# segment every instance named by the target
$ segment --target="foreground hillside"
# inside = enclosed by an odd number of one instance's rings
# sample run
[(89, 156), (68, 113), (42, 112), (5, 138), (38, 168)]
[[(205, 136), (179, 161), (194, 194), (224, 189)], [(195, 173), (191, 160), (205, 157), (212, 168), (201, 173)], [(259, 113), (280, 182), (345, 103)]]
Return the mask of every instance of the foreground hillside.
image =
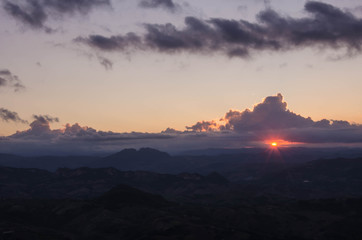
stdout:
[(164, 239), (237, 239), (260, 240), (291, 239), (302, 240), (307, 239), (330, 240), (359, 240), (362, 233), (361, 227), (362, 222), (362, 199), (320, 200), (276, 202), (255, 202), (248, 204), (213, 204), (209, 205), (191, 204), (181, 204), (167, 201), (159, 195), (149, 194), (124, 185), (119, 185), (97, 198), (88, 200), (0, 200), (0, 239), (7, 239), (31, 240), (40, 239)]

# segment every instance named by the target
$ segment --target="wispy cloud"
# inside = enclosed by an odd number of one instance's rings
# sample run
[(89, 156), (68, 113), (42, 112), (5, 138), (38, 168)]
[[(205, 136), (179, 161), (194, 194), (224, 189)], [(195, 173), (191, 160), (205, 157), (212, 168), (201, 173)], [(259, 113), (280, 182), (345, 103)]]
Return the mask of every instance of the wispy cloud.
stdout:
[(11, 73), (9, 70), (5, 69), (0, 70), (0, 88), (2, 87), (6, 87), (11, 88), (16, 92), (20, 91), (25, 89), (25, 87), (17, 76)]
[(0, 108), (0, 119), (7, 122), (14, 122), (27, 123), (27, 121), (20, 118), (18, 114), (19, 113), (14, 112), (4, 108)]
[(104, 57), (98, 56), (97, 57), (97, 58), (99, 62), (104, 68), (106, 70), (111, 70), (113, 67), (113, 62), (110, 60)]

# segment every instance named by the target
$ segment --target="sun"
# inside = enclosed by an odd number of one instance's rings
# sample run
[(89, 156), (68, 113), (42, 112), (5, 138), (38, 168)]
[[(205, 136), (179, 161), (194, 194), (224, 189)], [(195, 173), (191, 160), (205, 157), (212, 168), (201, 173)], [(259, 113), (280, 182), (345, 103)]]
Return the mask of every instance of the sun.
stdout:
[(278, 145), (278, 143), (277, 142), (273, 142), (269, 144), (273, 147), (277, 147)]

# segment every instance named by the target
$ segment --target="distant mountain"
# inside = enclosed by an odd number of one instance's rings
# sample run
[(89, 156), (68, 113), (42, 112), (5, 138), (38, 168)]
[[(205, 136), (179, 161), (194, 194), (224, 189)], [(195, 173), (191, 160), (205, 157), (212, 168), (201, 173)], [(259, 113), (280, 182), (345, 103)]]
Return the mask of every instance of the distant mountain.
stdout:
[(115, 154), (106, 157), (102, 159), (95, 163), (92, 167), (113, 167), (117, 168), (121, 170), (143, 170), (159, 172), (168, 172), (167, 169), (174, 168), (173, 164), (173, 158), (168, 154), (164, 152), (159, 151), (155, 149), (147, 148), (142, 148), (137, 151), (136, 149), (125, 149)]
[(129, 159), (131, 158), (136, 159), (166, 159), (171, 157), (168, 153), (160, 151), (155, 149), (149, 148), (141, 148), (137, 151), (136, 149), (125, 149), (117, 153), (111, 155), (107, 157), (105, 157), (105, 160), (120, 159)]
[(281, 171), (299, 166), (311, 161), (319, 159), (333, 159), (342, 157), (347, 158), (354, 158), (362, 156), (362, 149), (356, 149), (338, 148), (334, 149), (290, 148), (266, 149), (257, 148), (251, 149), (241, 149), (237, 151), (229, 150), (225, 150), (221, 151), (219, 155), (194, 155), (172, 156), (165, 152), (149, 148), (142, 148), (138, 150), (134, 149), (125, 149), (117, 153), (104, 157), (80, 156), (54, 156), (24, 157), (4, 154), (0, 154), (0, 166), (23, 168), (37, 168), (51, 171), (55, 171), (59, 168), (69, 168), (74, 169), (83, 167), (96, 168), (115, 168), (121, 171), (144, 171), (168, 174), (177, 174), (185, 172), (206, 175), (216, 172), (227, 178), (231, 182), (243, 183), (246, 181), (255, 181), (268, 175), (272, 174), (276, 174)]
[(50, 156), (28, 157), (16, 156), (14, 155), (0, 154), (0, 166), (14, 167), (19, 168), (34, 168), (43, 169), (47, 170), (54, 171), (59, 168), (64, 167), (73, 168), (77, 168), (94, 164), (94, 162), (101, 158), (90, 156)]

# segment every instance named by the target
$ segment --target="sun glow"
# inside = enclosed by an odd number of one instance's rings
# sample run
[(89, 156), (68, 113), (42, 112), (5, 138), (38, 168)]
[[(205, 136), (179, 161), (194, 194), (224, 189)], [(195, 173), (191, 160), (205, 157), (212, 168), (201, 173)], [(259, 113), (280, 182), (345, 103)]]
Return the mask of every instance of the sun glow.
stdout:
[(267, 147), (268, 146), (273, 149), (289, 147), (294, 147), (303, 143), (298, 142), (291, 142), (281, 139), (277, 138), (273, 138), (270, 140), (265, 140), (264, 143)]

